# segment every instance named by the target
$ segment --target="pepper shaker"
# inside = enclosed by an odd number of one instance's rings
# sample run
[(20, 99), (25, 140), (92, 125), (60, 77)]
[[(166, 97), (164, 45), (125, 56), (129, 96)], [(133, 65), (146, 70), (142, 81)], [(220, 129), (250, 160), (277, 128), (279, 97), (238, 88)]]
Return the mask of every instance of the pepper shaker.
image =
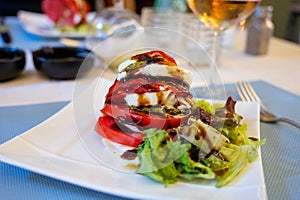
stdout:
[(274, 29), (274, 25), (272, 21), (273, 10), (273, 6), (259, 6), (256, 10), (252, 17), (251, 16), (250, 22), (247, 27), (247, 36), (246, 49), (246, 53), (253, 55), (262, 55), (267, 53), (270, 39), (272, 37)]

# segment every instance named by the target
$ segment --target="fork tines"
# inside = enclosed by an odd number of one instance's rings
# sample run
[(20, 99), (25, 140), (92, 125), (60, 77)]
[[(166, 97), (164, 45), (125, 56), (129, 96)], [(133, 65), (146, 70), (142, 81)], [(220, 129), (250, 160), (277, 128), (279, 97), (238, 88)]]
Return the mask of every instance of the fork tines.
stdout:
[(248, 82), (242, 81), (244, 82), (238, 82), (235, 86), (238, 93), (241, 98), (242, 101), (254, 101), (259, 103), (260, 107), (260, 112), (268, 115), (270, 114), (265, 107), (262, 102), (260, 98), (255, 91), (251, 84)]
[(260, 103), (261, 103), (261, 101), (259, 97), (256, 93), (254, 89), (250, 83), (248, 82), (238, 82), (235, 86), (238, 93), (241, 98), (242, 101), (256, 101)]

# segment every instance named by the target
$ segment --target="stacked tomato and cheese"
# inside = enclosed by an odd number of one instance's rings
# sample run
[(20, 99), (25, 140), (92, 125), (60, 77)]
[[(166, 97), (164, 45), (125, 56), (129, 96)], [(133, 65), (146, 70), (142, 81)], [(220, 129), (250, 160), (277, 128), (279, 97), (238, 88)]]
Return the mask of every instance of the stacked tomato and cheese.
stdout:
[(106, 95), (105, 104), (101, 111), (103, 115), (99, 117), (98, 121), (95, 127), (96, 132), (108, 139), (114, 142), (129, 146), (136, 147), (141, 143), (144, 137), (143, 130), (150, 128), (165, 129), (165, 130), (178, 127), (181, 123), (186, 122), (191, 113), (192, 107), (192, 96), (189, 91), (190, 84), (192, 78), (190, 72), (178, 67), (174, 59), (162, 51), (152, 51), (136, 55), (119, 65), (119, 72), (116, 79)]

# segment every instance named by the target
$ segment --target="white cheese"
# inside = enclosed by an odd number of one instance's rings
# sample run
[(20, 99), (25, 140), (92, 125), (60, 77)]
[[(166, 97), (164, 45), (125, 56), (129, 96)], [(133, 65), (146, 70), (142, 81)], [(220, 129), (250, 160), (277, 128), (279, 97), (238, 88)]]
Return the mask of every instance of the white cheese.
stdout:
[(227, 142), (229, 142), (229, 140), (217, 130), (214, 128), (204, 123), (199, 119), (198, 120), (191, 118), (190, 118), (188, 122), (189, 125), (187, 125), (179, 127), (179, 133), (181, 137), (182, 137), (196, 146), (200, 148), (203, 152), (208, 153), (213, 149), (213, 148), (218, 150)]
[(131, 64), (135, 63), (137, 61), (135, 60), (131, 60), (129, 59), (121, 63), (118, 67), (118, 71), (120, 72), (124, 70), (125, 68)]
[[(188, 71), (180, 68), (176, 66), (172, 66), (157, 64), (154, 63), (141, 68), (139, 71), (135, 72), (135, 75), (141, 74), (145, 75), (163, 77), (170, 77), (178, 79), (183, 81), (189, 85), (191, 84), (192, 80), (192, 74)], [(127, 72), (122, 72), (125, 68), (131, 64), (135, 63), (137, 61), (128, 59), (119, 65), (118, 69), (120, 73), (118, 74), (117, 79), (119, 80), (127, 76)]]
[(192, 80), (192, 76), (190, 72), (186, 70), (180, 68), (176, 66), (171, 66), (156, 64), (150, 64), (141, 69), (139, 73), (146, 75), (157, 76), (168, 77), (172, 77), (183, 81), (189, 85), (191, 84)]
[(117, 76), (117, 80), (121, 80), (123, 78), (127, 76), (125, 75), (127, 75), (125, 71), (124, 72), (118, 73)]
[(175, 95), (171, 90), (166, 90), (168, 91), (151, 92), (140, 94), (128, 94), (126, 95), (125, 100), (128, 106), (151, 106), (155, 105), (162, 104), (169, 106), (173, 106), (177, 101), (177, 99)]
[(181, 105), (177, 107), (179, 108), (178, 109), (182, 110), (189, 109), (192, 107), (192, 101), (188, 98), (178, 97), (178, 101), (179, 101)]

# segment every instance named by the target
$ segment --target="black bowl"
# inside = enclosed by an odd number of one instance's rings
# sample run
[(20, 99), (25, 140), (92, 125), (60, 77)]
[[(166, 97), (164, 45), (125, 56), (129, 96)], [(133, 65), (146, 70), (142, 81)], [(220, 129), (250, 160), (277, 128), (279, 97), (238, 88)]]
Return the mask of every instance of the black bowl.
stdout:
[(50, 78), (63, 80), (72, 79), (76, 78), (78, 72), (82, 64), (86, 59), (92, 67), (92, 60), (90, 56), (89, 58), (90, 51), (84, 48), (66, 47), (44, 47), (32, 53), (33, 57), (33, 61), (36, 69)]
[(7, 48), (0, 48), (0, 81), (5, 81), (18, 77), (22, 72), (24, 70), (26, 58), (25, 53), (24, 51), (16, 48), (5, 47)]

